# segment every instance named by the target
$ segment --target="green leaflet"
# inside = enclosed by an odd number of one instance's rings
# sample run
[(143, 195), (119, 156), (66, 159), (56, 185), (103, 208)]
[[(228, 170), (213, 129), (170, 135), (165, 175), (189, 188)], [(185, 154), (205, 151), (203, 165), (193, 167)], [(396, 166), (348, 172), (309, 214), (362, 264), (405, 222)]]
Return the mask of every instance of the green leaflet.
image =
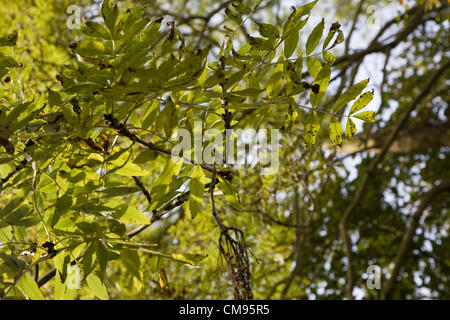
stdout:
[(322, 63), (321, 65), (320, 61), (315, 58), (307, 58), (307, 66), (309, 74), (315, 79), (316, 79), (319, 73), (322, 68)]
[(234, 73), (227, 78), (223, 85), (224, 90), (226, 91), (238, 82), (241, 81), (247, 72), (246, 70), (241, 70)]
[(11, 229), (8, 225), (7, 227), (0, 228), (0, 242), (4, 242), (3, 243), (11, 241), (12, 237), (12, 234)]
[(0, 68), (6, 67), (7, 68), (13, 68), (20, 67), (20, 64), (17, 62), (11, 57), (7, 56), (2, 56), (0, 53)]
[(182, 158), (178, 158), (172, 157), (168, 162), (165, 168), (161, 174), (156, 181), (154, 185), (155, 186), (161, 185), (165, 185), (169, 184), (173, 177), (173, 176), (177, 176), (180, 171), (183, 164), (183, 160)]
[(148, 129), (154, 122), (155, 121), (160, 108), (160, 100), (156, 100), (150, 104), (147, 109), (143, 117), (142, 126), (143, 128)]
[(336, 117), (332, 117), (331, 121), (329, 125), (329, 134), (330, 142), (331, 140), (333, 146), (340, 146), (342, 143), (342, 138), (343, 130), (340, 123)]
[(140, 279), (140, 268), (141, 262), (137, 251), (131, 250), (122, 250), (120, 253), (120, 257), (121, 261), (125, 266), (130, 273), (137, 278)]
[(310, 12), (317, 2), (317, 0), (306, 4), (299, 8), (294, 10), (293, 11), (286, 21), (283, 27), (283, 36), (287, 36), (290, 32), (295, 31), (299, 31), (306, 23), (308, 19), (307, 18), (302, 20), (300, 19), (303, 17), (310, 14)]
[(323, 50), (327, 49), (327, 46), (331, 40), (334, 35), (336, 31), (332, 31), (330, 30), (323, 44), (322, 49)]
[[(69, 277), (67, 277), (65, 282), (63, 283), (60, 276), (55, 277), (54, 298), (54, 300), (74, 300), (76, 296), (77, 292), (77, 289), (70, 289), (67, 287), (69, 283), (69, 281), (80, 281), (76, 278), (77, 276), (81, 278), (81, 276), (75, 275), (76, 270), (70, 275), (70, 279)], [(72, 283), (72, 285), (76, 286), (76, 283)], [(74, 271), (76, 267), (75, 265), (74, 269)]]
[(252, 10), (250, 6), (243, 4), (245, 3), (237, 2), (232, 2), (232, 5), (239, 13), (244, 14), (250, 14), (251, 10)]
[(0, 38), (0, 46), (15, 46), (18, 39), (18, 35), (17, 31), (13, 31), (13, 33), (7, 35)]
[(350, 111), (350, 115), (357, 112), (363, 108), (373, 99), (374, 95), (373, 90), (372, 91), (366, 92), (362, 94), (358, 98), (354, 103)]
[(371, 122), (371, 123), (375, 122), (375, 111), (367, 111), (357, 114), (353, 114), (352, 116), (360, 119), (367, 122)]
[(105, 286), (102, 282), (98, 276), (93, 273), (91, 273), (87, 276), (86, 280), (89, 288), (92, 293), (97, 297), (102, 300), (108, 300), (109, 298), (106, 287)]
[[(159, 31), (161, 24), (161, 19), (157, 19), (150, 24), (145, 29), (138, 33), (136, 40), (132, 41), (129, 45), (124, 47), (123, 50), (127, 49), (126, 55), (124, 58), (124, 64), (127, 65), (134, 61), (135, 57), (140, 53), (142, 53), (142, 50), (147, 47), (154, 43), (161, 35)], [(126, 43), (131, 39), (127, 39), (127, 35), (126, 34), (122, 40)], [(130, 37), (133, 38), (133, 36)]]
[(257, 96), (264, 90), (253, 88), (249, 88), (240, 90), (236, 91), (233, 91), (232, 93), (237, 95), (244, 96), (250, 96), (252, 97)]
[(337, 45), (338, 44), (342, 43), (344, 40), (344, 33), (340, 30), (338, 30), (338, 35), (336, 39), (334, 45), (333, 43), (333, 47)]
[(105, 198), (115, 197), (122, 196), (134, 193), (139, 191), (140, 189), (136, 187), (116, 186), (118, 187), (109, 187), (98, 191), (102, 193), (102, 197)]
[[(13, 225), (21, 225), (28, 224), (25, 222), (29, 222), (30, 216), (32, 213), (32, 207), (29, 205), (22, 205), (15, 208), (8, 214), (0, 218), (3, 220), (8, 224)], [(2, 227), (4, 226), (0, 224), (1, 228)]]
[(203, 201), (203, 197), (205, 185), (205, 175), (200, 165), (196, 165), (193, 170), (189, 186), (190, 190), (189, 197), (189, 209), (191, 218), (195, 218), (201, 209)]
[(240, 209), (241, 207), (237, 188), (230, 183), (229, 181), (225, 180), (220, 177), (218, 177), (220, 183), (216, 186), (218, 186), (220, 190), (222, 190), (225, 196), (225, 198), (230, 204), (232, 206), (237, 209)]
[(299, 32), (294, 31), (292, 32), (291, 32), (289, 36), (285, 39), (284, 44), (284, 57), (287, 59), (292, 56), (297, 46), (299, 38)]
[(257, 25), (259, 33), (265, 38), (274, 39), (278, 38), (280, 32), (277, 26), (270, 24), (265, 23), (261, 23), (255, 22)]
[(49, 88), (48, 89), (48, 100), (50, 107), (51, 107), (63, 104), (62, 103), (62, 98), (60, 93), (56, 91), (54, 91)]
[(225, 10), (225, 14), (229, 17), (228, 18), (238, 24), (240, 24), (242, 21), (242, 17), (239, 13), (232, 9), (228, 8), (226, 8)]
[(320, 124), (316, 111), (313, 110), (307, 115), (306, 120), (304, 132), (305, 145), (307, 149), (310, 149), (313, 145), (314, 147), (316, 137), (320, 129)]
[(308, 38), (306, 45), (306, 53), (307, 55), (311, 54), (313, 50), (317, 47), (323, 34), (324, 26), (324, 19), (322, 19), (316, 26), (311, 33)]
[(114, 34), (114, 29), (119, 13), (119, 11), (116, 3), (113, 7), (111, 0), (104, 0), (102, 6), (101, 10), (101, 14), (107, 27), (112, 35)]
[(163, 267), (164, 269), (164, 259), (162, 256), (158, 255), (152, 253), (151, 257), (148, 263), (150, 271), (154, 273), (160, 271)]
[(108, 48), (105, 44), (105, 42), (94, 40), (83, 40), (79, 42), (71, 46), (73, 47), (77, 53), (78, 53), (82, 56), (91, 57), (106, 55), (111, 53), (111, 48)]
[(117, 174), (124, 176), (144, 176), (149, 174), (149, 171), (143, 169), (139, 166), (131, 162), (129, 162), (125, 164), (125, 165), (114, 171)]
[(20, 272), (25, 268), (25, 262), (22, 261), (15, 257), (16, 256), (6, 254), (2, 252), (0, 252), (0, 272), (5, 275), (14, 276)]
[(18, 282), (17, 286), (22, 292), (27, 297), (32, 300), (43, 300), (45, 299), (42, 293), (37, 285), (35, 281), (32, 277), (28, 272), (24, 272), (24, 273)]
[(290, 61), (288, 61), (286, 66), (287, 72), (289, 76), (290, 80), (296, 84), (300, 84), (301, 80), (301, 75), (296, 69), (296, 64)]
[(132, 161), (131, 154), (128, 152), (124, 152), (122, 153), (118, 153), (114, 155), (118, 158), (112, 158), (110, 163), (113, 168), (109, 171), (124, 176), (144, 176), (149, 174), (149, 171), (143, 169)]
[(111, 36), (107, 29), (101, 24), (97, 22), (90, 21), (86, 21), (85, 24), (86, 25), (82, 28), (82, 32), (87, 35), (93, 37), (101, 38), (106, 40), (110, 40)]
[(109, 259), (109, 251), (105, 247), (105, 245), (101, 242), (103, 241), (96, 241), (96, 255), (97, 261), (99, 268), (98, 275), (102, 281), (104, 277), (106, 270), (107, 263)]
[(68, 211), (72, 205), (73, 203), (73, 198), (70, 196), (66, 194), (63, 195), (56, 200), (55, 206), (55, 210), (51, 221), (51, 226), (54, 227), (60, 219), (64, 213)]
[(255, 37), (249, 36), (249, 40), (248, 38), (249, 43), (253, 48), (261, 50), (272, 50), (275, 46), (275, 41), (271, 39), (267, 39), (258, 37)]
[(4, 78), (2, 77), (7, 74), (9, 71), (9, 69), (3, 67), (1, 68), (0, 69), (0, 78)]
[(315, 83), (319, 84), (320, 86), (319, 92), (316, 94), (311, 91), (311, 103), (313, 106), (317, 106), (320, 102), (324, 96), (330, 80), (330, 75), (331, 71), (329, 65), (324, 65), (318, 74)]
[(169, 97), (166, 101), (165, 105), (161, 112), (157, 115), (156, 121), (156, 125), (157, 129), (163, 129), (167, 138), (171, 138), (174, 127), (175, 128), (177, 124), (177, 120), (176, 107), (174, 103), (170, 97)]
[(130, 10), (125, 12), (122, 17), (123, 23), (123, 29), (124, 35), (120, 38), (121, 44), (125, 44), (132, 40), (138, 33), (142, 31), (149, 22), (147, 18), (141, 18), (144, 12), (144, 7), (135, 7)]
[(162, 252), (147, 248), (140, 247), (139, 249), (140, 251), (149, 253), (153, 256), (150, 262), (150, 267), (153, 272), (159, 271), (164, 265), (164, 258), (172, 260), (183, 264), (198, 265), (198, 263), (207, 257), (207, 255), (198, 254), (192, 253), (168, 253)]
[(328, 63), (330, 65), (334, 64), (334, 63), (336, 59), (334, 55), (330, 52), (328, 51), (324, 51), (323, 53), (323, 57), (324, 61)]
[(288, 113), (285, 116), (284, 129), (289, 130), (290, 130), (298, 117), (298, 113), (296, 107), (296, 105), (289, 105)]
[(365, 79), (352, 86), (349, 88), (338, 98), (333, 107), (333, 112), (335, 112), (339, 110), (343, 107), (349, 102), (357, 97), (368, 84), (369, 80), (370, 79)]
[(192, 265), (198, 265), (199, 263), (200, 262), (206, 258), (206, 256), (204, 255), (199, 254), (183, 253), (172, 253), (172, 257), (175, 261)]
[(95, 246), (96, 241), (90, 241), (87, 246), (86, 244), (86, 249), (84, 253), (83, 258), (81, 261), (81, 266), (85, 277), (91, 273), (95, 265), (95, 258), (96, 244)]
[(270, 78), (267, 85), (267, 95), (269, 98), (273, 98), (277, 96), (278, 96), (279, 93), (281, 88), (282, 83), (283, 69), (283, 65), (284, 64), (280, 63), (274, 67), (270, 76)]
[(142, 225), (149, 225), (150, 221), (148, 217), (139, 210), (132, 206), (122, 205), (124, 206), (119, 206), (113, 214), (113, 217), (116, 218), (125, 223), (131, 224)]
[(179, 178), (174, 177), (170, 183), (166, 185), (157, 185), (152, 187), (151, 196), (152, 194), (152, 203), (148, 209), (150, 211), (156, 210), (160, 210), (173, 201), (179, 197), (181, 192), (180, 187), (186, 182), (187, 178), (186, 176)]
[[(340, 26), (339, 22), (334, 22), (331, 26), (329, 30), (328, 34), (323, 44), (322, 50), (326, 50), (328, 45), (334, 36), (336, 32), (338, 32), (338, 36), (339, 38), (339, 34), (343, 32), (340, 30), (341, 24)], [(328, 48), (328, 51), (339, 43), (337, 40), (339, 39), (336, 39), (333, 45)]]
[(13, 106), (14, 109), (8, 114), (7, 119), (7, 123), (8, 123), (12, 133), (14, 132), (14, 128), (17, 127), (17, 123), (24, 114), (27, 114), (27, 112), (31, 111), (36, 107), (35, 103), (33, 106), (34, 101), (31, 101), (27, 102), (14, 105)]

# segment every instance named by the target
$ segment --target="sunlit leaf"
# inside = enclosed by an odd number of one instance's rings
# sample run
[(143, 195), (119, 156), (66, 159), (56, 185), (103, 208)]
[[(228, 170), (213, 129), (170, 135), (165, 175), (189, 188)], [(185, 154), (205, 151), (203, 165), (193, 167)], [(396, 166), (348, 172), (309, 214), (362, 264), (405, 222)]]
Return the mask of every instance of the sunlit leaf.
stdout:
[(279, 37), (279, 31), (277, 26), (271, 24), (263, 23), (256, 22), (258, 29), (259, 33), (264, 37), (274, 39)]
[(114, 32), (114, 27), (118, 17), (119, 13), (119, 11), (116, 4), (113, 5), (111, 0), (104, 0), (101, 9), (101, 13), (105, 23), (112, 35)]
[(345, 136), (348, 140), (349, 139), (356, 133), (356, 126), (353, 121), (352, 121), (350, 117), (348, 117), (345, 131)]
[(321, 101), (324, 96), (330, 80), (330, 76), (331, 72), (329, 65), (324, 65), (318, 74), (314, 83), (314, 84), (318, 84), (320, 86), (319, 91), (316, 95), (312, 90), (311, 95), (311, 104), (314, 106), (318, 105)]
[(306, 45), (306, 53), (307, 55), (311, 54), (313, 50), (317, 47), (323, 34), (324, 26), (324, 19), (323, 19), (318, 23), (309, 36)]
[(202, 206), (203, 200), (203, 196), (205, 185), (205, 175), (201, 166), (198, 165), (194, 167), (189, 186), (190, 190), (189, 199), (189, 209), (191, 217), (194, 218), (199, 212)]
[(142, 225), (146, 225), (150, 224), (150, 221), (148, 217), (143, 213), (139, 210), (133, 206), (128, 206), (124, 205), (116, 209), (115, 213), (113, 214), (113, 218), (114, 217), (125, 223), (131, 224)]
[(0, 37), (0, 46), (15, 46), (18, 39), (18, 35), (17, 31), (13, 31), (12, 33), (4, 36)]
[(351, 114), (355, 113), (362, 109), (372, 100), (374, 95), (373, 90), (372, 91), (366, 92), (362, 94), (358, 98), (354, 103), (351, 108), (350, 113)]
[(320, 129), (320, 124), (316, 111), (312, 110), (307, 116), (305, 122), (304, 136), (306, 149), (307, 148), (308, 149), (314, 146), (316, 137)]
[(307, 65), (308, 71), (313, 78), (316, 79), (322, 67), (322, 65), (319, 60), (318, 60), (315, 58), (308, 58), (307, 61)]
[(93, 273), (91, 273), (87, 276), (86, 280), (89, 288), (92, 293), (97, 297), (102, 300), (108, 300), (109, 298), (107, 290), (105, 286), (102, 282), (98, 276)]
[(267, 96), (270, 98), (276, 97), (279, 93), (281, 88), (282, 82), (283, 68), (283, 64), (280, 63), (275, 66), (272, 71), (269, 81), (267, 85)]
[(149, 171), (143, 169), (139, 166), (131, 162), (129, 162), (125, 164), (125, 165), (114, 171), (116, 173), (123, 176), (144, 176), (149, 174)]
[(17, 285), (19, 289), (23, 292), (25, 296), (32, 300), (43, 300), (45, 299), (43, 295), (35, 281), (32, 277), (28, 272), (25, 272), (19, 280)]
[(0, 55), (0, 68), (7, 67), (5, 68), (9, 68), (20, 67), (20, 64), (13, 59), (14, 58), (8, 56), (4, 56)]
[(293, 32), (285, 39), (284, 44), (284, 57), (287, 59), (292, 56), (297, 46), (299, 38), (299, 32)]
[(343, 130), (340, 123), (336, 117), (332, 117), (331, 121), (329, 125), (329, 136), (333, 146), (340, 146), (342, 143), (342, 138)]
[(336, 101), (333, 107), (333, 111), (335, 112), (339, 110), (343, 107), (349, 102), (357, 97), (368, 84), (369, 83), (369, 79), (365, 79), (357, 83), (346, 90)]
[(352, 114), (352, 116), (367, 122), (371, 122), (371, 123), (375, 122), (375, 111), (365, 111), (367, 112), (362, 112), (358, 114)]

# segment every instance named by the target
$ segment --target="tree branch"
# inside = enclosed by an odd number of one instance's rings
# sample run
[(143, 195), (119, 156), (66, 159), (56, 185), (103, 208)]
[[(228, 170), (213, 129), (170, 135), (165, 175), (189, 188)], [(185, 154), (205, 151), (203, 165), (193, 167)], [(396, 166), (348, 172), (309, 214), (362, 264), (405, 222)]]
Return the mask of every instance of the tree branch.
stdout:
[(352, 299), (353, 280), (351, 250), (351, 242), (347, 232), (347, 227), (348, 221), (363, 197), (371, 176), (374, 174), (378, 166), (383, 160), (388, 150), (409, 117), (410, 113), (422, 102), (434, 87), (439, 79), (450, 67), (450, 60), (447, 60), (432, 76), (423, 90), (401, 116), (395, 127), (390, 134), (383, 147), (370, 164), (360, 186), (357, 190), (350, 204), (349, 204), (341, 218), (339, 225), (339, 229), (344, 245), (345, 255), (347, 259), (347, 271), (346, 298)]
[(140, 189), (146, 198), (149, 204), (150, 205), (152, 201), (151, 195), (150, 195), (149, 191), (148, 191), (140, 180), (139, 177), (135, 176), (132, 176), (132, 177), (136, 184)]
[[(153, 143), (144, 141), (134, 134), (128, 130), (124, 124), (119, 122), (112, 114), (105, 114), (104, 117), (107, 125), (111, 128), (115, 129), (120, 135), (128, 137), (132, 141), (136, 142), (144, 146), (145, 146), (151, 150), (171, 156), (172, 156), (172, 152), (163, 148), (159, 147)], [(208, 171), (211, 173), (224, 177), (226, 176), (226, 173), (217, 171), (209, 166), (205, 164), (200, 164), (203, 169)], [(191, 159), (183, 158), (187, 162), (192, 163)]]
[(434, 187), (427, 193), (425, 195), (416, 211), (412, 217), (408, 228), (407, 228), (397, 252), (394, 264), (394, 268), (388, 281), (383, 288), (381, 295), (381, 299), (390, 299), (391, 294), (397, 280), (398, 275), (401, 268), (407, 256), (409, 248), (421, 217), (424, 211), (430, 204), (433, 199), (441, 193), (445, 191), (450, 190), (450, 180), (446, 180), (439, 185)]
[[(151, 224), (140, 226), (132, 230), (127, 233), (127, 237), (131, 239), (132, 238), (140, 233), (149, 227), (150, 225), (159, 220), (167, 213), (175, 208), (180, 206), (189, 199), (189, 190), (180, 196), (172, 202), (164, 207), (158, 214), (158, 212), (154, 213), (150, 219)], [(38, 286), (40, 287), (44, 285), (56, 275), (56, 269), (52, 269), (40, 279), (37, 282)], [(70, 263), (74, 264), (84, 256), (80, 255), (74, 260)], [(205, 185), (205, 188), (209, 188), (213, 184), (209, 183)], [(143, 189), (145, 190), (144, 194), (148, 192), (142, 184)], [(151, 200), (146, 196), (150, 203)], [(215, 182), (216, 185), (219, 182)]]

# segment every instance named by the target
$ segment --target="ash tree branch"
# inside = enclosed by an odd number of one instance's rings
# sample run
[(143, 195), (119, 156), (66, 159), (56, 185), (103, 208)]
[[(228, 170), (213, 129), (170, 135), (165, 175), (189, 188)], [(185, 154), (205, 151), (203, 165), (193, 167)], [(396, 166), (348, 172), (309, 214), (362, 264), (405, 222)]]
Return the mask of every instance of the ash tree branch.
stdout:
[[(398, 22), (397, 17), (393, 19), (387, 23), (385, 25), (372, 40), (367, 48), (363, 50), (357, 51), (353, 53), (345, 55), (336, 59), (335, 66), (348, 62), (350, 64), (354, 63), (364, 58), (366, 55), (378, 52), (384, 51), (389, 48), (393, 48), (406, 39), (406, 37), (422, 23), (426, 21), (424, 18), (424, 10), (422, 6), (416, 6), (409, 11), (408, 14), (412, 15), (409, 23), (398, 33), (393, 41), (383, 44), (381, 43), (380, 39), (383, 35), (389, 28), (393, 24)], [(401, 14), (400, 18), (404, 17), (406, 13), (402, 15)]]
[[(125, 124), (121, 123), (111, 114), (105, 114), (104, 117), (107, 125), (111, 128), (115, 129), (119, 135), (128, 137), (132, 141), (138, 143), (154, 151), (171, 156), (172, 156), (172, 152), (163, 148), (159, 147), (153, 143), (144, 141), (137, 136), (126, 128)], [(209, 166), (205, 164), (201, 164), (201, 167), (205, 170), (209, 171), (211, 173), (225, 177), (223, 172), (219, 172)], [(186, 162), (192, 163), (191, 159), (183, 158)]]
[[(166, 206), (159, 214), (155, 214), (151, 217), (150, 222), (153, 223), (159, 220), (164, 215), (173, 209), (179, 206), (185, 202), (188, 198), (189, 192), (186, 192), (179, 197), (173, 202)], [(56, 274), (56, 269), (49, 270), (50, 271), (37, 281), (38, 286), (41, 287), (53, 278)], [(136, 228), (127, 233), (127, 237), (131, 239), (132, 238), (148, 228), (151, 224), (143, 225)], [(71, 262), (72, 266), (83, 257), (83, 254), (82, 254)]]
[(356, 28), (356, 23), (357, 25), (358, 18), (362, 10), (365, 0), (360, 0), (357, 8), (354, 15), (351, 28), (348, 35), (347, 40), (345, 44), (344, 55), (347, 55), (348, 53), (349, 48), (352, 36)]
[[(419, 26), (440, 16), (445, 15), (448, 10), (445, 5), (433, 11), (426, 11), (422, 5), (417, 5), (399, 16), (391, 20), (384, 25), (370, 43), (366, 49), (353, 52), (349, 54), (346, 51), (343, 56), (337, 58), (334, 64), (334, 66), (342, 65), (343, 72), (352, 64), (360, 62), (368, 55), (373, 53), (386, 52), (396, 47), (397, 45), (406, 40), (409, 35)], [(406, 26), (396, 34), (394, 40), (384, 43), (381, 39), (387, 30), (392, 26), (403, 20), (407, 16), (411, 17)], [(330, 82), (336, 80), (340, 74), (339, 75), (331, 79)]]
[(216, 209), (215, 205), (214, 192), (214, 188), (216, 180), (216, 176), (217, 175), (213, 174), (212, 182), (209, 188), (210, 190), (211, 203), (212, 211), (213, 216), (216, 222), (219, 227), (221, 233), (227, 232), (226, 231), (227, 229), (218, 215)]
[[(189, 199), (189, 190), (180, 196), (172, 202), (167, 205), (159, 212), (155, 212), (150, 219), (151, 224), (140, 226), (130, 231), (126, 234), (128, 238), (132, 238), (139, 234), (150, 226), (150, 225), (159, 220), (167, 213), (176, 208), (180, 206)], [(37, 281), (38, 286), (41, 287), (53, 278), (56, 274), (56, 269), (49, 270), (50, 271)], [(140, 183), (142, 187), (138, 185), (141, 189), (150, 204), (151, 200), (150, 194), (143, 184), (137, 179)], [(83, 257), (83, 254), (82, 254), (75, 259), (70, 263), (73, 265)], [(209, 188), (213, 184), (209, 184), (205, 185), (205, 188)], [(213, 182), (216, 184), (219, 182)], [(149, 197), (145, 194), (147, 193)]]
[(135, 183), (139, 188), (146, 198), (149, 204), (151, 204), (152, 200), (152, 198), (149, 192), (137, 176), (132, 176), (132, 177), (135, 182)]

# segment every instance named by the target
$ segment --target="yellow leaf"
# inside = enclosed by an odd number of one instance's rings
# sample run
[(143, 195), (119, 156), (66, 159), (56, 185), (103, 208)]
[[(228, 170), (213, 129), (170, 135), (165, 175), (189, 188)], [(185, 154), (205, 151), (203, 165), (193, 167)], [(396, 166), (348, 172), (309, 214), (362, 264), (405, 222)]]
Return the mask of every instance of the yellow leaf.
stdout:
[(329, 126), (329, 136), (333, 146), (340, 146), (342, 143), (342, 138), (343, 130), (339, 121), (334, 117), (333, 116)]
[(366, 111), (352, 116), (360, 119), (367, 122), (371, 122), (371, 123), (375, 122), (375, 111)]
[(348, 117), (346, 126), (345, 135), (347, 139), (349, 139), (353, 136), (356, 131), (356, 126), (353, 121), (352, 121), (350, 117)]

